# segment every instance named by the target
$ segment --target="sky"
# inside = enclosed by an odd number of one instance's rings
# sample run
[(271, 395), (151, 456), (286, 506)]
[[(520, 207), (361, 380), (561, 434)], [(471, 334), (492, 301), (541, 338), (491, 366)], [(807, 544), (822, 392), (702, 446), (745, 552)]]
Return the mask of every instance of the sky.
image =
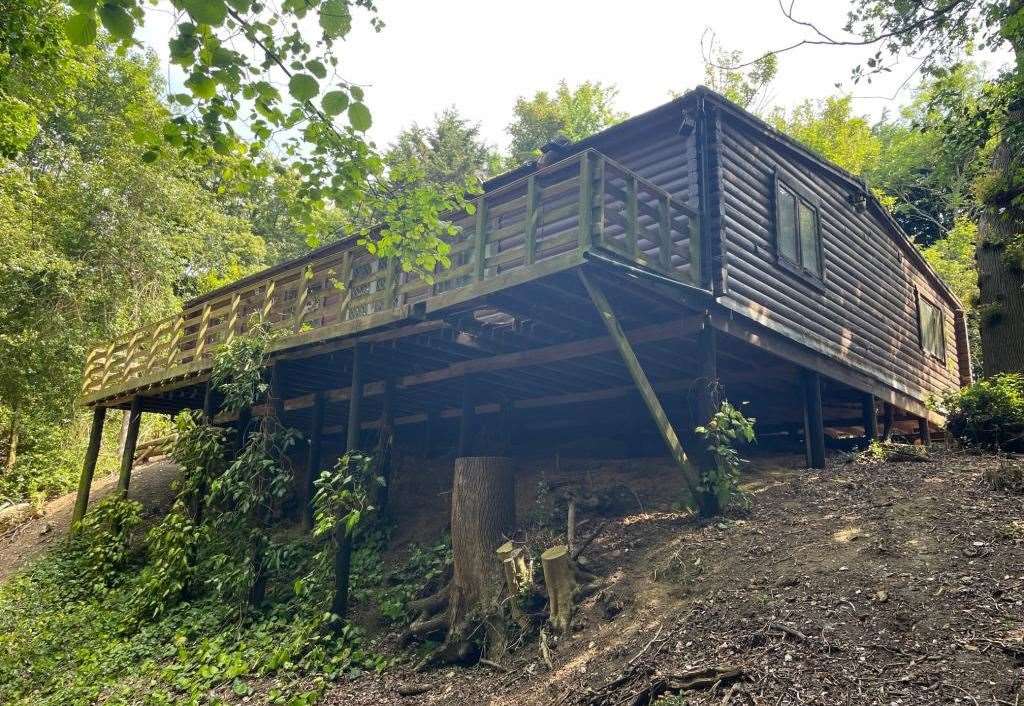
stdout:
[[(508, 146), (506, 130), (516, 99), (542, 89), (553, 89), (562, 78), (572, 85), (589, 80), (617, 86), (616, 108), (633, 115), (658, 106), (676, 94), (705, 82), (701, 43), (713, 31), (722, 47), (741, 50), (748, 59), (807, 36), (807, 32), (784, 17), (776, 0), (633, 0), (626, 2), (566, 0), (521, 0), (499, 3), (480, 0), (376, 0), (385, 28), (379, 34), (369, 29), (365, 13), (357, 12), (353, 32), (337, 49), (342, 77), (365, 86), (374, 121), (370, 136), (381, 148), (390, 143), (401, 129), (414, 122), (429, 124), (437, 113), (452, 105), (480, 127), (483, 138), (498, 149)], [(863, 47), (806, 46), (779, 56), (779, 74), (769, 94), (771, 104), (788, 108), (806, 98), (819, 99), (842, 91), (852, 93), (856, 112), (876, 118), (910, 100), (915, 63), (909, 60), (870, 85), (853, 85), (849, 80), (851, 68), (869, 55)], [(839, 35), (852, 0), (795, 0), (794, 14)], [(147, 21), (142, 41), (166, 61), (170, 16), (158, 13)], [(171, 85), (180, 83), (181, 77), (170, 67)]]

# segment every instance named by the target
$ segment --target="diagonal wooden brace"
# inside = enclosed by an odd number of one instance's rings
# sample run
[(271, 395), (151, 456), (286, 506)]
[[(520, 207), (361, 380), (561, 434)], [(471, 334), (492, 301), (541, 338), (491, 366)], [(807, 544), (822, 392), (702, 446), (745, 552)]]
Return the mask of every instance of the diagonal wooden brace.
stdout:
[(608, 331), (616, 345), (630, 374), (674, 459), (681, 469), (687, 489), (695, 500), (699, 497), (700, 492), (692, 464), (684, 448), (637, 357), (608, 300), (598, 284), (590, 280), (583, 271), (579, 269), (578, 274)]

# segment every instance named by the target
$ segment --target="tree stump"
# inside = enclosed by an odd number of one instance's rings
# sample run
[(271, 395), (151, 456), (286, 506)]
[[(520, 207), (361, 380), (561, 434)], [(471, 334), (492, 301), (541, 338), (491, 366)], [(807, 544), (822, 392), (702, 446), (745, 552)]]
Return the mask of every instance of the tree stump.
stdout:
[(541, 557), (544, 579), (549, 599), (549, 619), (553, 627), (562, 635), (568, 634), (571, 623), (572, 613), (574, 608), (573, 595), (575, 588), (575, 574), (570, 560), (568, 547), (564, 545), (558, 545), (545, 551)]

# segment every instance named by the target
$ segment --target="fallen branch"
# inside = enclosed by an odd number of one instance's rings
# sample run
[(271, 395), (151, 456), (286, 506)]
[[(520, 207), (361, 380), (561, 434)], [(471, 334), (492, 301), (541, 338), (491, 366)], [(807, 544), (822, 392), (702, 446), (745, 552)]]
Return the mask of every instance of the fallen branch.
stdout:
[(583, 553), (592, 541), (598, 536), (608, 523), (610, 521), (606, 520), (598, 525), (584, 540), (579, 543), (577, 547), (573, 549), (570, 557), (574, 562), (578, 560), (579, 556)]

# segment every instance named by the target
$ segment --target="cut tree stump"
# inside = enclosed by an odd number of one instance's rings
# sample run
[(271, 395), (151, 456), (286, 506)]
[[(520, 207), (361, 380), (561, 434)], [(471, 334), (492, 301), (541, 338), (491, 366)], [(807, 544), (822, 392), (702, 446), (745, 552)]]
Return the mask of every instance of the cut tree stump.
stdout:
[(549, 599), (549, 619), (553, 627), (562, 635), (567, 634), (570, 628), (574, 606), (573, 597), (576, 582), (573, 567), (570, 561), (568, 546), (558, 545), (545, 551), (541, 557), (544, 579)]

